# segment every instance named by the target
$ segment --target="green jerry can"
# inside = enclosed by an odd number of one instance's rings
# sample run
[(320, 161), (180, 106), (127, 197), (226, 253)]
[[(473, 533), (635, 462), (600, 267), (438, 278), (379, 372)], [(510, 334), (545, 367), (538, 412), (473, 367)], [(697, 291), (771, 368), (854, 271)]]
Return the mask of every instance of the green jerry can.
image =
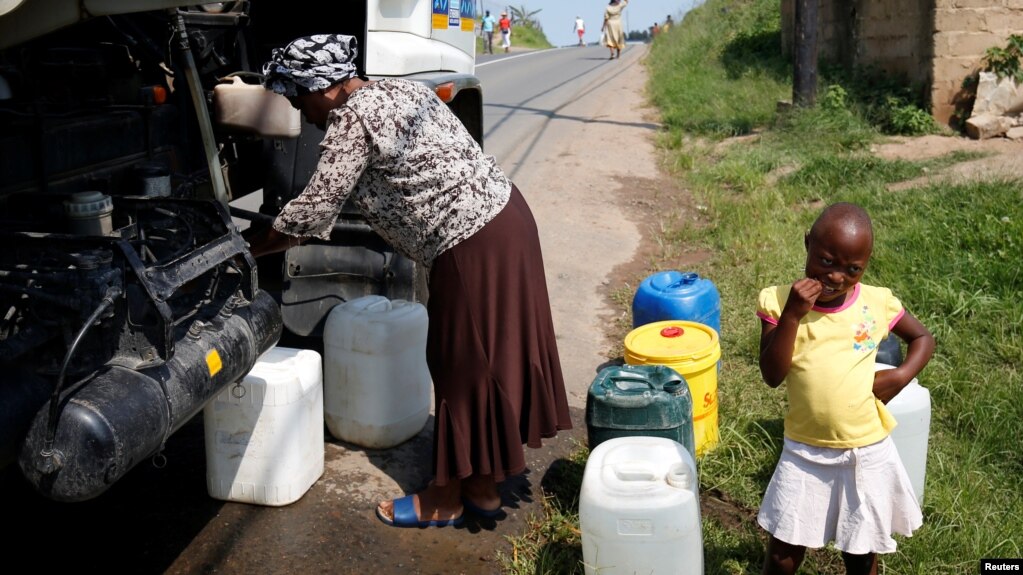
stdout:
[(693, 426), (693, 406), (688, 384), (678, 372), (664, 365), (622, 365), (607, 367), (601, 370), (589, 388), (586, 405), (586, 419), (589, 447), (591, 451), (602, 442), (612, 438), (630, 436), (647, 436), (667, 438), (675, 441), (683, 446), (696, 458)]

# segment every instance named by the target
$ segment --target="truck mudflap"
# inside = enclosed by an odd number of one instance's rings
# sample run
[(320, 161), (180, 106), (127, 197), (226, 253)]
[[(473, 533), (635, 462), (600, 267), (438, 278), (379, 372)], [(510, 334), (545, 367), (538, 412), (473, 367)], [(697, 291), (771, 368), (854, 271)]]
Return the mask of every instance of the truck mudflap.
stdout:
[(167, 438), (201, 410), (205, 404), (226, 386), (241, 379), (254, 363), (260, 354), (274, 345), (281, 335), (282, 327), (278, 305), (265, 291), (258, 291), (252, 301), (238, 306), (210, 322), (193, 327), (174, 344), (175, 357), (161, 365), (137, 370), (110, 365), (61, 394), (59, 418), (52, 446), (46, 449), (48, 430), (48, 406), (44, 406), (36, 415), (21, 450), (19, 464), (23, 474), (40, 493), (53, 500), (71, 502), (88, 500), (100, 495), (138, 463), (159, 452)]

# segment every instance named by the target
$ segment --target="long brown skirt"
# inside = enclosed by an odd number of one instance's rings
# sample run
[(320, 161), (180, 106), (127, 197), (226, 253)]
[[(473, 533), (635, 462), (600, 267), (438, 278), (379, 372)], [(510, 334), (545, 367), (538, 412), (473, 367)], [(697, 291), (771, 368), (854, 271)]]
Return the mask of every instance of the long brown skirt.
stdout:
[(441, 254), (432, 264), (429, 281), (427, 359), (435, 389), (434, 472), (436, 485), (445, 485), (453, 478), (492, 474), (497, 482), (526, 470), (523, 444), (540, 448), (542, 440), (572, 427), (554, 332), (537, 227), (528, 206), (517, 188), (513, 186), (510, 200), (503, 210), (477, 233)]

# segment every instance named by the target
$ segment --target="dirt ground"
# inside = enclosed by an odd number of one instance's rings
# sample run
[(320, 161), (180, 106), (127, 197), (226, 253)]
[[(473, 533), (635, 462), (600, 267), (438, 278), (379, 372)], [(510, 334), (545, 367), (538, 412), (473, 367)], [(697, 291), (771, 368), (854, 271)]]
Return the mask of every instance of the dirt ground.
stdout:
[(886, 159), (925, 160), (940, 157), (956, 152), (964, 152), (979, 155), (976, 159), (964, 161), (908, 182), (900, 182), (889, 187), (892, 191), (903, 190), (940, 181), (954, 183), (978, 179), (1015, 178), (1023, 177), (1023, 140), (1011, 140), (1004, 138), (995, 138), (984, 140), (974, 140), (964, 137), (957, 137), (932, 135), (915, 138), (896, 137), (876, 146), (873, 151), (880, 157)]

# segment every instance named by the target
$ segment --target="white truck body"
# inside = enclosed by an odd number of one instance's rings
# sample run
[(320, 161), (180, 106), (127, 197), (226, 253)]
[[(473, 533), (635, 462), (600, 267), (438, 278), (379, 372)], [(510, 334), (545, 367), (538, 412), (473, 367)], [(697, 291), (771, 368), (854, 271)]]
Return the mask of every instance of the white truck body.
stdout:
[[(260, 67), (274, 49), (299, 36), (330, 32), (356, 36), (360, 50), (356, 66), (368, 78), (403, 77), (430, 85), (482, 145), (482, 95), (474, 71), (474, 0), (242, 0), (223, 2), (168, 0), (0, 0), (0, 244), (0, 407), (0, 468), (16, 462), (25, 478), (45, 496), (61, 502), (96, 498), (137, 464), (159, 454), (165, 441), (220, 392), (244, 376), (260, 355), (286, 337), (317, 338), (332, 306), (368, 294), (415, 301), (424, 276), (345, 206), (329, 242), (310, 242), (257, 265), (230, 216), (266, 223), (303, 189), (316, 164), (322, 132), (300, 119), (284, 99), (260, 88)], [(238, 214), (228, 201), (262, 192), (260, 211)]]

